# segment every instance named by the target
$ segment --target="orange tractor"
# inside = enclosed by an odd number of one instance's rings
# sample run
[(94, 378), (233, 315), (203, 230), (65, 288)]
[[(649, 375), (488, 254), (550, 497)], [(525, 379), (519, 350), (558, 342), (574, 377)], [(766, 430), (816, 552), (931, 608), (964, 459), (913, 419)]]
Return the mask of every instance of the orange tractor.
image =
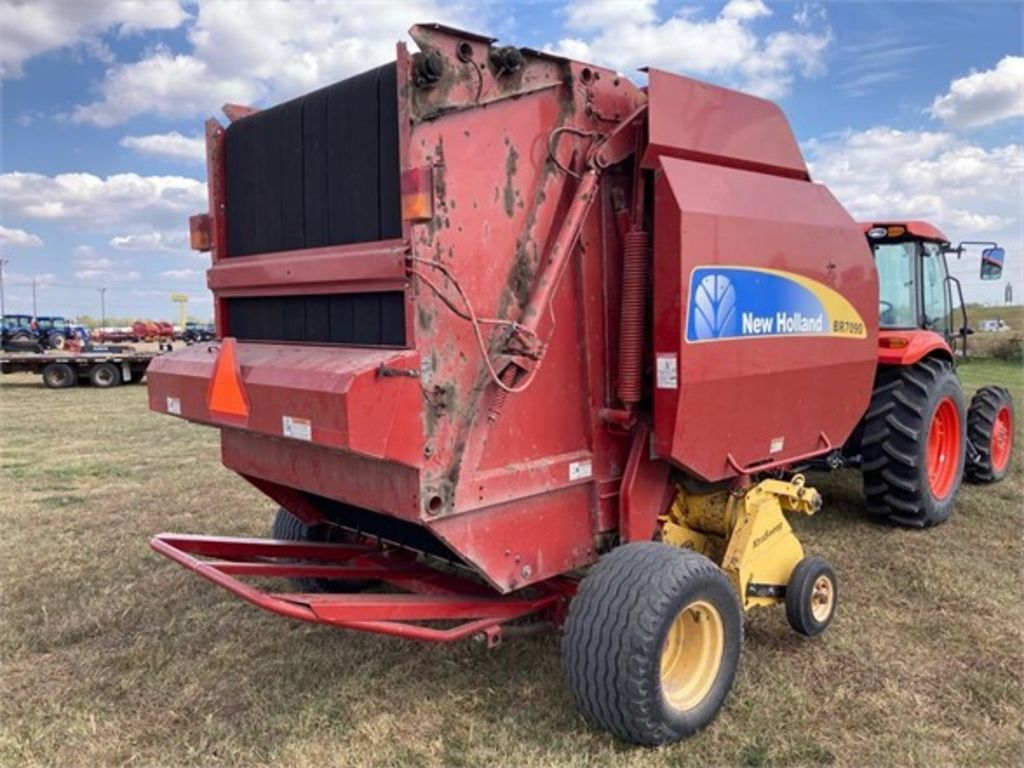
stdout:
[[(745, 611), (782, 604), (795, 631), (817, 636), (831, 623), (838, 603), (837, 575), (824, 559), (806, 556), (785, 515), (816, 513), (823, 501), (799, 472), (807, 466), (861, 464), (871, 512), (897, 522), (926, 526), (948, 517), (965, 464), (973, 477), (992, 481), (1006, 473), (1012, 436), (1012, 406), (1003, 390), (983, 389), (967, 417), (941, 320), (948, 315), (949, 282), (930, 259), (946, 238), (908, 223), (865, 233), (824, 186), (814, 183), (783, 113), (767, 101), (654, 69), (643, 88), (613, 71), (434, 24), (411, 28), (418, 52), (398, 44), (395, 61), (267, 110), (227, 105), (228, 124), (206, 123), (210, 210), (191, 219), (192, 247), (208, 252), (218, 339), (155, 358), (148, 371), (150, 408), (219, 429), (223, 463), (279, 505), (271, 540), (159, 534), (153, 549), (251, 604), (293, 619), (440, 643), (476, 636), (496, 644), (508, 622), (540, 617), (564, 627), (563, 654), (568, 686), (588, 721), (627, 740), (651, 745), (684, 738), (708, 724), (721, 708), (737, 672)], [(266, 588), (268, 578), (289, 580), (291, 587)], [(909, 274), (889, 276), (896, 257)], [(224, 510), (226, 525), (245, 510)]]
[[(871, 405), (851, 440), (844, 446), (844, 455), (860, 461), (868, 513), (900, 524), (923, 527), (942, 522), (952, 513), (962, 477), (981, 483), (1001, 480), (1008, 473), (1014, 431), (1012, 399), (1004, 387), (982, 386), (967, 407), (961, 385), (954, 372), (955, 350), (965, 355), (970, 331), (960, 281), (949, 273), (945, 255), (962, 253), (966, 243), (952, 249), (948, 238), (932, 225), (917, 220), (895, 223), (870, 222), (862, 224), (873, 252), (880, 287), (879, 366)], [(1005, 252), (994, 243), (973, 243), (987, 246), (982, 253), (980, 275), (983, 280), (1000, 278)], [(954, 308), (954, 286), (959, 300), (959, 313)]]

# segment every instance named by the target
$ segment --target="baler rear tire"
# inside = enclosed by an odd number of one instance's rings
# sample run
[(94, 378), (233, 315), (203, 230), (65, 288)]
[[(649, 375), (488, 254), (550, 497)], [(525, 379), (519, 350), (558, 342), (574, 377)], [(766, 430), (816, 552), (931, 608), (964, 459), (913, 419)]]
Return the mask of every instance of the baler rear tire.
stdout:
[[(290, 541), (311, 542), (326, 542), (338, 540), (331, 535), (333, 530), (326, 526), (310, 526), (286, 509), (280, 506), (274, 520), (272, 534), (275, 539)], [(369, 587), (377, 582), (370, 580), (347, 580), (308, 578), (290, 579), (290, 581), (300, 590), (307, 593), (331, 593), (360, 591)]]
[[(961, 385), (949, 361), (933, 357), (924, 359), (913, 365), (881, 369), (877, 378), (872, 400), (864, 419), (864, 427), (861, 443), (862, 473), (868, 512), (874, 517), (907, 527), (928, 527), (946, 521), (952, 513), (963, 475), (966, 455), (966, 433), (964, 397)], [(951, 439), (953, 454), (942, 461), (956, 461), (944, 469), (941, 492), (933, 491), (934, 481), (930, 478), (929, 439), (941, 414), (953, 420), (956, 434)]]
[(740, 603), (725, 574), (710, 560), (694, 552), (658, 542), (636, 542), (617, 547), (601, 559), (585, 578), (571, 604), (562, 644), (563, 664), (569, 687), (580, 710), (591, 724), (629, 742), (647, 745), (667, 744), (695, 734), (715, 718), (731, 689), (738, 666), (743, 630)]
[(1012, 397), (1006, 388), (995, 386), (983, 386), (973, 396), (968, 410), (967, 421), (968, 438), (978, 452), (978, 459), (967, 466), (967, 480), (974, 483), (994, 483), (1004, 479), (1011, 466), (1015, 421)]

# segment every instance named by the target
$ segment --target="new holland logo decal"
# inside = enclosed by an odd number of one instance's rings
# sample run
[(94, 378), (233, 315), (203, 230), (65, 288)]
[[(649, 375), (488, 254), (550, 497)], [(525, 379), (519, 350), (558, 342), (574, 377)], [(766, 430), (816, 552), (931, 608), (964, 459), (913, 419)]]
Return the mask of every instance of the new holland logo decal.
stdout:
[(842, 295), (826, 285), (798, 274), (776, 270), (722, 266), (695, 268), (691, 275), (686, 340), (691, 343), (736, 339), (787, 336), (824, 336), (860, 339), (866, 337), (866, 327), (859, 313)]

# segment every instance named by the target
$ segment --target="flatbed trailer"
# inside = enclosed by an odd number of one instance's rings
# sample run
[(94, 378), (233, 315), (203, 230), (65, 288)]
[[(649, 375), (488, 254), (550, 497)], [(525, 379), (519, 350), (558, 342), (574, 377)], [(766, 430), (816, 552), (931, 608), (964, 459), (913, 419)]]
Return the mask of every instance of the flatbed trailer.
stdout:
[(106, 388), (141, 381), (150, 363), (159, 354), (154, 352), (139, 352), (132, 349), (112, 349), (75, 352), (50, 353), (30, 352), (0, 352), (0, 374), (23, 373), (42, 374), (44, 385), (50, 388), (59, 389), (72, 387), (83, 381), (97, 387)]

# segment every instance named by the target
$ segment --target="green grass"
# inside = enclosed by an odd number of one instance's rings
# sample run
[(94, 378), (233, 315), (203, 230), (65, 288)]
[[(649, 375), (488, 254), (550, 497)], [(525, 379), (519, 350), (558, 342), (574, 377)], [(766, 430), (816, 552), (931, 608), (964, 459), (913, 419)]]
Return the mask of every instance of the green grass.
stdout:
[[(866, 522), (855, 472), (812, 477), (827, 500), (823, 512), (794, 522), (807, 551), (829, 558), (840, 576), (841, 602), (835, 623), (823, 637), (809, 641), (790, 632), (780, 608), (749, 615), (741, 670), (727, 705), (714, 725), (691, 741), (654, 750), (633, 748), (586, 727), (562, 685), (557, 635), (510, 639), (493, 652), (473, 643), (433, 646), (291, 622), (253, 609), (147, 550), (147, 537), (159, 530), (266, 536), (273, 504), (220, 466), (216, 432), (147, 412), (144, 387), (47, 391), (31, 376), (7, 376), (0, 386), (0, 765), (477, 766), (481, 765), (552, 766), (1004, 765), (1016, 763), (1024, 749), (1024, 612), (1021, 460), (1017, 457), (1012, 477), (996, 487), (965, 486), (953, 519), (933, 531), (910, 531)], [(990, 361), (971, 361), (958, 369), (968, 389), (994, 381), (1011, 387), (1018, 405), (1024, 392), (1022, 369)]]

